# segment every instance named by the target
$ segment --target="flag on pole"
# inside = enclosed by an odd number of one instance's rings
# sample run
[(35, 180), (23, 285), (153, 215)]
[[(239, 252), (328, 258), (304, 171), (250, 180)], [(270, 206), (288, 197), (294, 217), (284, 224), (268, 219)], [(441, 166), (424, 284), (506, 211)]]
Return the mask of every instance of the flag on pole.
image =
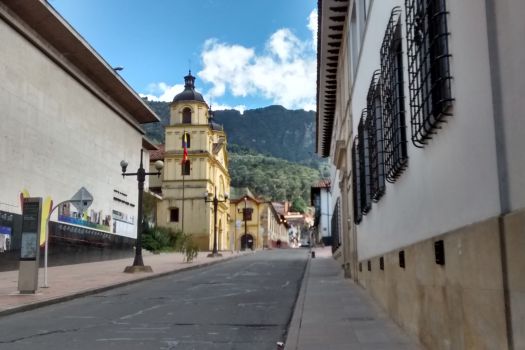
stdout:
[(181, 163), (183, 166), (186, 162), (188, 157), (187, 142), (187, 135), (184, 131), (183, 138), (183, 142), (182, 140), (183, 148), (183, 155)]
[[(50, 196), (48, 196), (43, 200), (42, 210), (41, 225), (40, 246), (44, 247), (45, 243), (46, 237), (46, 231), (48, 230), (48, 218), (50, 215), (53, 206), (53, 202)], [(47, 235), (48, 238), (50, 236), (48, 235)]]

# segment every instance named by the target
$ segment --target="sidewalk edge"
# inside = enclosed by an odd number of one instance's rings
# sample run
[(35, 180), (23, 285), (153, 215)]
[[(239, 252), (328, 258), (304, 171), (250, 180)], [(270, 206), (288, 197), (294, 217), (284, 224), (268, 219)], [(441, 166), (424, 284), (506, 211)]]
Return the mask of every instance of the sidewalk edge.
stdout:
[(298, 349), (298, 341), (299, 337), (306, 294), (307, 285), (309, 278), (310, 267), (311, 261), (311, 253), (312, 252), (308, 251), (308, 256), (306, 265), (303, 274), (302, 282), (300, 288), (294, 307), (292, 316), (290, 321), (288, 327), (285, 340), (285, 345), (284, 350), (294, 350)]

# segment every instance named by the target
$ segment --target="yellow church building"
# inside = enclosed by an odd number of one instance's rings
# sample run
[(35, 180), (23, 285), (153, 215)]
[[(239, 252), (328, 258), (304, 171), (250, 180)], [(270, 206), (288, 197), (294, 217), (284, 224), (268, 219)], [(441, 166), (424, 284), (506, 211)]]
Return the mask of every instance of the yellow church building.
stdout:
[(223, 127), (213, 122), (211, 110), (200, 93), (195, 90), (195, 78), (190, 72), (185, 78), (185, 90), (174, 97), (170, 107), (170, 123), (165, 128), (164, 160), (165, 166), (161, 185), (162, 199), (157, 206), (157, 224), (192, 235), (200, 250), (212, 250), (214, 241), (214, 207), (212, 202), (215, 194), (219, 201), (217, 207), (217, 250), (227, 250), (230, 245), (230, 238), (228, 234), (228, 225), (230, 177), (228, 171), (227, 139)]

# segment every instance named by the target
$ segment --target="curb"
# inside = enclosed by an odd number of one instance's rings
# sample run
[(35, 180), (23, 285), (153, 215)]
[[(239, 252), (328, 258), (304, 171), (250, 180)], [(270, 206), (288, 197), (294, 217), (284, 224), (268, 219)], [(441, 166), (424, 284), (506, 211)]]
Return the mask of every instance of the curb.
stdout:
[(144, 276), (130, 281), (120, 282), (114, 284), (101, 287), (97, 287), (50, 299), (36, 302), (0, 311), (0, 318), (6, 316), (17, 313), (28, 311), (74, 299), (99, 293), (140, 282), (175, 274), (205, 267), (229, 261), (249, 254), (242, 254), (244, 255), (230, 257), (215, 261), (206, 262), (202, 264), (190, 266), (175, 270), (168, 271), (151, 275)]
[(285, 345), (284, 350), (294, 350), (298, 349), (298, 342), (300, 331), (307, 287), (309, 273), (311, 262), (311, 250), (308, 250), (308, 257), (306, 265), (304, 270), (303, 275), (301, 286), (294, 306), (293, 312), (288, 328), (285, 341)]

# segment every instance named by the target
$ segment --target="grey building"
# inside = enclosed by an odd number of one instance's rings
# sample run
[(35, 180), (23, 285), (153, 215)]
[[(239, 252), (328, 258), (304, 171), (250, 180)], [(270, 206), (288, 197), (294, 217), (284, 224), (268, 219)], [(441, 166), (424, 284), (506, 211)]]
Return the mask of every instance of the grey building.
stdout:
[[(19, 247), (17, 219), (21, 213), (20, 192), (36, 197), (50, 197), (55, 204), (71, 198), (81, 187), (86, 188), (94, 198), (92, 205), (86, 212), (67, 204), (60, 207), (51, 218), (54, 229), (51, 233), (55, 243), (92, 242), (97, 248), (125, 244), (130, 247), (136, 235), (137, 223), (137, 181), (131, 178), (122, 179), (119, 162), (124, 159), (129, 162), (128, 170), (138, 169), (141, 149), (147, 150), (154, 147), (145, 139), (141, 124), (158, 121), (158, 117), (112, 68), (52, 7), (47, 1), (0, 1), (0, 40), (2, 47), (0, 54), (0, 120), (2, 125), (0, 131), (0, 231), (11, 238), (10, 250), (16, 251)], [(150, 164), (146, 151), (145, 164)]]
[(338, 184), (339, 193), (334, 194), (333, 203), (339, 203), (343, 244), (337, 253), (349, 275), (375, 298), (394, 320), (432, 349), (525, 349), (525, 278), (523, 274), (525, 267), (523, 224), (525, 220), (525, 131), (520, 99), (525, 83), (522, 65), (525, 60), (525, 50), (521, 43), (525, 30), (521, 17), (525, 12), (525, 3), (519, 0), (499, 1), (406, 0), (350, 1), (321, 0), (319, 4), (319, 53), (317, 131), (317, 153), (330, 158), (334, 168), (333, 187)]

